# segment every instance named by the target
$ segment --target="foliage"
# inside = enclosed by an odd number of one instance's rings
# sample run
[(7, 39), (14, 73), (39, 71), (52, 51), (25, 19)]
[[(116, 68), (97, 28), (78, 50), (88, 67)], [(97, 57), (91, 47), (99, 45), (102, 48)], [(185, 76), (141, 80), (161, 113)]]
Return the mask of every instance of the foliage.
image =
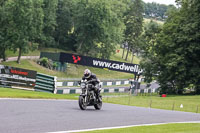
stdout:
[[(41, 32), (41, 28), (42, 22), (40, 17), (44, 16), (43, 15), (42, 8), (41, 10), (42, 1), (38, 0), (39, 1), (25, 0), (18, 0), (12, 1), (14, 0), (10, 0), (6, 2), (8, 2), (9, 8), (10, 10), (6, 12), (8, 13), (10, 18), (8, 22), (8, 26), (7, 31), (8, 29), (7, 37), (9, 37), (9, 45), (13, 45), (9, 47), (12, 48), (15, 52), (18, 51), (19, 51), (18, 59), (17, 62), (20, 63), (20, 58), (22, 53), (26, 53), (30, 50), (34, 50), (39, 45), (36, 43), (37, 37), (38, 39)], [(37, 20), (36, 18), (39, 16), (39, 17)]]
[(78, 2), (77, 6), (77, 10), (74, 23), (74, 33), (76, 37), (77, 45), (77, 51), (82, 54), (87, 55), (95, 56), (99, 56), (102, 58), (110, 58), (111, 54), (114, 53), (116, 44), (120, 42), (122, 38), (122, 34), (123, 32), (124, 26), (122, 22), (118, 17), (117, 12), (113, 11), (112, 5), (112, 1), (102, 0), (82, 0)]
[(66, 50), (70, 49), (74, 51), (76, 50), (75, 43), (76, 45), (76, 39), (73, 33), (74, 33), (74, 16), (76, 15), (75, 12), (75, 6), (77, 2), (74, 0), (68, 1), (70, 0), (58, 0), (58, 8), (56, 14), (56, 19), (57, 25), (55, 31), (55, 35), (54, 35), (56, 43), (59, 47), (64, 49)]
[(58, 4), (58, 0), (43, 0), (43, 8), (42, 6), (44, 14), (43, 25), (43, 33), (41, 39), (41, 43), (40, 45), (48, 47), (49, 46), (54, 47), (55, 43), (54, 35), (55, 33), (55, 29), (57, 25), (56, 18), (56, 13)]
[(150, 83), (153, 79), (152, 77), (156, 75), (153, 75), (157, 73), (157, 71), (153, 69), (157, 66), (155, 55), (154, 48), (156, 45), (156, 41), (157, 37), (160, 32), (162, 27), (157, 23), (153, 21), (151, 21), (145, 25), (144, 28), (144, 32), (141, 37), (142, 42), (141, 43), (140, 47), (141, 53), (143, 57), (140, 63), (141, 66), (144, 67), (145, 67), (144, 74), (142, 74), (146, 77), (145, 80), (146, 82)]
[(127, 10), (124, 15), (124, 22), (126, 26), (125, 35), (125, 41), (128, 42), (128, 47), (127, 54), (125, 60), (127, 60), (129, 51), (130, 48), (135, 49), (137, 49), (139, 44), (139, 39), (138, 39), (142, 32), (143, 21), (143, 17), (142, 12), (143, 14), (143, 8), (142, 1), (140, 0), (135, 0), (134, 2), (130, 1), (129, 6)]
[(159, 20), (165, 20), (168, 16), (167, 11), (171, 8), (177, 8), (173, 5), (170, 5), (160, 4), (153, 2), (151, 3), (144, 3), (144, 7), (145, 15), (146, 18), (155, 18)]
[(9, 27), (9, 26), (11, 22), (11, 18), (10, 14), (11, 15), (9, 11), (10, 11), (9, 2), (3, 1), (0, 4), (0, 58), (3, 58), (4, 61), (6, 61), (6, 56), (5, 52), (7, 48), (9, 48), (11, 44), (10, 43), (10, 33), (12, 32)]
[(37, 62), (38, 64), (51, 70), (56, 68), (58, 66), (57, 63), (56, 63), (49, 59), (45, 57), (40, 58)]
[[(199, 68), (200, 64), (199, 59), (200, 61), (200, 47), (199, 43), (200, 35), (199, 25), (200, 15), (199, 16), (200, 4), (195, 0), (193, 1), (181, 1), (182, 5), (180, 9), (172, 10), (171, 9), (170, 14), (163, 27), (163, 29), (156, 39), (156, 45), (152, 46), (151, 55), (148, 59), (148, 63), (144, 63), (144, 67), (146, 71), (146, 76), (150, 73), (149, 77), (156, 76), (162, 88), (162, 92), (167, 93), (172, 93), (181, 94), (185, 88), (190, 87), (188, 86), (194, 85), (197, 93), (199, 93), (200, 76), (199, 75), (200, 70)], [(150, 70), (148, 67), (150, 63), (153, 64)]]

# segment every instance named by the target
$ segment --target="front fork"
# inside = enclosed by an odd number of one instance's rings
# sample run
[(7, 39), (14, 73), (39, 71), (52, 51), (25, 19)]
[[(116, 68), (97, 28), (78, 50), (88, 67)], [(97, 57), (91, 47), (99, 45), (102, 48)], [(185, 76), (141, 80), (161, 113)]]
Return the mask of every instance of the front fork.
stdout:
[(87, 88), (85, 92), (84, 102), (86, 103), (87, 101)]

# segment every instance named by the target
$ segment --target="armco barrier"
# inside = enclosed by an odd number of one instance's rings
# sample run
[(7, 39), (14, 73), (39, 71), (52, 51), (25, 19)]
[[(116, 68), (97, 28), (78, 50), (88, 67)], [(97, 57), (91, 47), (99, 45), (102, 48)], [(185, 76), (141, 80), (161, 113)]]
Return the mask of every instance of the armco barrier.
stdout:
[(51, 76), (44, 74), (41, 73), (37, 73), (36, 78), (36, 84), (34, 88), (35, 91), (39, 91), (46, 92), (56, 93), (57, 92), (56, 85), (56, 80), (57, 78), (53, 76)]
[[(81, 91), (80, 87), (78, 87), (77, 81), (66, 81), (64, 82), (57, 82), (57, 94), (66, 94), (81, 93)], [(102, 86), (102, 91), (100, 92), (105, 93), (118, 93), (129, 92), (130, 90), (130, 86), (124, 87), (117, 86), (113, 87), (111, 85), (110, 87), (108, 86), (112, 84), (115, 82), (116, 85), (122, 85), (119, 83), (129, 83), (129, 81), (125, 81), (121, 82), (118, 80), (116, 81), (104, 81), (105, 84), (106, 82), (107, 87)], [(138, 89), (134, 89), (134, 94), (144, 94), (157, 93), (158, 91), (159, 86), (158, 83), (154, 82), (152, 82), (150, 87), (146, 87), (148, 86), (145, 84), (141, 84), (139, 88)], [(64, 83), (66, 84), (63, 84)], [(63, 86), (64, 85), (66, 86)]]
[[(118, 87), (112, 88), (113, 87), (109, 88), (102, 88), (101, 93), (128, 93), (130, 91), (129, 87)], [(72, 87), (68, 88), (58, 88), (57, 90), (57, 94), (79, 94), (81, 93), (81, 89), (76, 87)], [(144, 94), (157, 93), (157, 89), (138, 89), (133, 91), (136, 91), (136, 94)]]
[[(130, 81), (126, 80), (111, 80), (109, 81), (103, 81), (100, 83), (104, 86), (121, 85), (126, 85), (130, 84)], [(57, 86), (61, 86), (59, 87), (63, 86), (67, 86), (70, 87), (74, 86), (78, 86), (78, 81), (65, 81), (63, 82), (57, 82)]]
[[(57, 90), (57, 94), (80, 94), (81, 93), (81, 89), (76, 87), (72, 87), (68, 88), (58, 88)], [(128, 92), (129, 91), (129, 87), (116, 87), (114, 88), (102, 88), (101, 93), (119, 93)]]

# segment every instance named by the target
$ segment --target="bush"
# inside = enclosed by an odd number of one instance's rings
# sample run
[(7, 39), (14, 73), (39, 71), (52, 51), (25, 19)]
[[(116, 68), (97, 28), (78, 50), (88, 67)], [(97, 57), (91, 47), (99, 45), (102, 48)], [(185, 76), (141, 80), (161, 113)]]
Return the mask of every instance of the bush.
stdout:
[(38, 64), (43, 66), (46, 67), (48, 66), (48, 62), (49, 62), (48, 58), (44, 57), (40, 59), (39, 58)]
[(40, 59), (37, 61), (38, 64), (52, 70), (53, 69), (54, 69), (58, 66), (56, 62), (55, 64), (51, 59), (46, 58), (48, 57), (44, 57)]

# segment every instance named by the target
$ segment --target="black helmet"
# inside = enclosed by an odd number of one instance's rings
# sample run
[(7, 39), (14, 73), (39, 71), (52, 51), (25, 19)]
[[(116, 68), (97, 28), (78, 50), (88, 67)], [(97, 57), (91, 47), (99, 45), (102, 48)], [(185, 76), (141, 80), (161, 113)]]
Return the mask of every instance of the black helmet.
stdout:
[(85, 78), (89, 78), (91, 75), (91, 71), (89, 69), (85, 69), (84, 74)]

